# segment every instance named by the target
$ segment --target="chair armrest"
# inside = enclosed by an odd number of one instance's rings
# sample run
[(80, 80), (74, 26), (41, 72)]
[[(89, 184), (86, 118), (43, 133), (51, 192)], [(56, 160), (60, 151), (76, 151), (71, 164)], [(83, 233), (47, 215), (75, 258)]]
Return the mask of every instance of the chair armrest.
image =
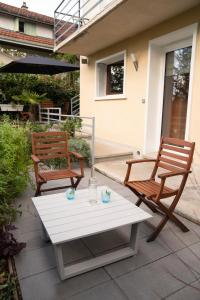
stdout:
[(42, 175), (38, 173), (39, 178), (42, 179), (43, 182), (46, 183), (47, 183), (47, 181)]
[(80, 154), (76, 152), (70, 151), (69, 154), (74, 156), (78, 159), (84, 159), (84, 157)]
[(179, 171), (175, 172), (169, 172), (158, 175), (158, 178), (163, 179), (165, 179), (169, 177), (184, 175), (191, 173), (191, 171)]
[(32, 160), (36, 163), (39, 163), (40, 161), (40, 159), (35, 155), (31, 155)]
[(124, 184), (126, 185), (129, 179), (131, 170), (132, 164), (141, 163), (150, 162), (154, 162), (157, 160), (155, 159), (139, 159), (137, 160), (131, 160), (126, 162), (126, 164), (128, 164), (127, 172), (124, 180)]
[(81, 177), (84, 177), (84, 166), (83, 168), (84, 161), (84, 157), (80, 154), (76, 152), (70, 151), (69, 154), (75, 156), (79, 161), (80, 168), (81, 172)]
[(154, 162), (157, 160), (155, 159), (137, 159), (139, 160), (134, 160), (126, 161), (126, 164), (130, 165), (131, 164), (141, 163), (150, 162)]

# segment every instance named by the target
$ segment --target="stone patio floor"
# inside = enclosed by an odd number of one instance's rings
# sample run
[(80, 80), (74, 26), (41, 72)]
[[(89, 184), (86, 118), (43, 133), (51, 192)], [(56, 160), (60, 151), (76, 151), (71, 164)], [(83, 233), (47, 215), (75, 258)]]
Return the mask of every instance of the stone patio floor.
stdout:
[[(196, 300), (200, 300), (200, 226), (184, 219), (185, 224), (189, 227), (190, 231), (186, 233), (182, 232), (173, 224), (169, 221), (155, 242), (147, 243), (146, 239), (152, 230), (152, 226), (158, 222), (161, 216), (155, 215), (149, 221), (141, 225), (139, 247), (139, 251), (137, 256), (126, 259), (64, 281), (60, 281), (57, 272), (53, 249), (50, 243), (44, 242), (42, 238), (41, 224), (33, 205), (31, 199), (34, 193), (30, 186), (17, 202), (22, 205), (22, 216), (15, 222), (18, 229), (14, 232), (18, 239), (27, 243), (26, 247), (15, 259), (17, 271), (24, 300), (144, 300), (151, 300), (164, 299), (173, 300), (178, 299), (182, 300), (187, 299)], [(64, 250), (65, 262), (69, 263), (93, 256), (110, 249), (115, 248), (127, 242), (130, 231), (130, 227), (126, 227), (117, 230), (80, 240), (71, 242), (66, 245)], [(96, 173), (99, 185), (106, 185), (115, 190), (129, 200), (134, 202), (136, 200), (131, 192), (120, 184), (99, 173)], [(85, 177), (79, 185), (79, 189), (88, 187), (89, 169), (87, 169)], [(148, 211), (145, 205), (141, 207)]]

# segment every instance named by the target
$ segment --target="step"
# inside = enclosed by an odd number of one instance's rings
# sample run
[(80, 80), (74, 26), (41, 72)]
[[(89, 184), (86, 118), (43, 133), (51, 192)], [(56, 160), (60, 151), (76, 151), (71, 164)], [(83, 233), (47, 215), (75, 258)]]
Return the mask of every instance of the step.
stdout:
[[(110, 161), (95, 163), (95, 169), (101, 173), (120, 183), (123, 183), (126, 174), (127, 168), (126, 160), (121, 160)], [(153, 163), (145, 163), (140, 165), (138, 164), (134, 165), (134, 167), (131, 172), (130, 177), (131, 179), (136, 180), (148, 179), (152, 171)]]
[(88, 127), (83, 125), (80, 131), (76, 131), (75, 133), (75, 137), (79, 138), (90, 139), (91, 139), (92, 135), (92, 129)]
[(133, 152), (131, 148), (127, 146), (122, 145), (106, 141), (100, 140), (101, 139), (96, 139), (95, 142), (95, 156), (96, 162), (105, 161), (105, 160), (122, 159), (131, 159), (133, 156)]

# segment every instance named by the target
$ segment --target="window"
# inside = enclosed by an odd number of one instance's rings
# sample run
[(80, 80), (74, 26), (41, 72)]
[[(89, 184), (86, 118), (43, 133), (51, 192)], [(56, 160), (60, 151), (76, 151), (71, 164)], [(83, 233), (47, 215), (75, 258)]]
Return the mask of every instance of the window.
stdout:
[(124, 81), (125, 59), (125, 51), (119, 53), (97, 61), (96, 64), (96, 96), (98, 101), (98, 98), (109, 99), (120, 98), (124, 98)]
[(123, 94), (123, 89), (124, 71), (124, 61), (120, 61), (109, 65), (107, 65), (107, 84), (106, 93), (107, 95), (116, 94)]
[(19, 21), (19, 32), (23, 32), (24, 34), (24, 22), (23, 21)]

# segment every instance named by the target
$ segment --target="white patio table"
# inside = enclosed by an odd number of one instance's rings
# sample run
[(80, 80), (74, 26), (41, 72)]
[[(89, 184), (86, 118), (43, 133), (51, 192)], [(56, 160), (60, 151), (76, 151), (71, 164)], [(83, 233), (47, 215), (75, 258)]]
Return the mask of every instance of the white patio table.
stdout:
[[(49, 238), (54, 246), (58, 270), (61, 280), (65, 279), (120, 260), (135, 255), (137, 252), (138, 236), (138, 227), (141, 222), (151, 217), (151, 215), (149, 214), (106, 186), (100, 186), (98, 189), (98, 203), (91, 205), (88, 200), (88, 189), (77, 190), (75, 194), (75, 200), (67, 200), (65, 193), (61, 193), (37, 197), (32, 199), (43, 225), (45, 236)], [(124, 226), (132, 223), (130, 241), (129, 245), (117, 250), (113, 250), (108, 253), (98, 256), (89, 259), (69, 266), (64, 266), (62, 247), (64, 243), (111, 230)], [(111, 192), (111, 201), (108, 203), (102, 203), (100, 197), (102, 189), (109, 189)]]

